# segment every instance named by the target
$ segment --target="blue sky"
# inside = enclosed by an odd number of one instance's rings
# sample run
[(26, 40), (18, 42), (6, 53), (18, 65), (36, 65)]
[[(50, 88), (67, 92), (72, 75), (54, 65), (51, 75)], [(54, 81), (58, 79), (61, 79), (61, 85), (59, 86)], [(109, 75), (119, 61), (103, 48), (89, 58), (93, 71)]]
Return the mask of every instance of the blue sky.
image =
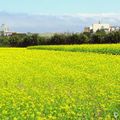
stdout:
[(28, 31), (33, 32), (64, 32), (68, 31), (73, 32), (77, 32), (82, 30), (84, 26), (89, 25), (100, 20), (103, 22), (109, 23), (113, 25), (120, 25), (120, 0), (10, 0), (1, 0), (0, 3), (0, 24), (4, 23), (9, 25), (11, 29), (11, 30), (15, 31), (28, 32)]
[(36, 14), (41, 13), (52, 14), (56, 14), (73, 13), (95, 13), (116, 12), (120, 12), (120, 0), (1, 0), (0, 5), (0, 11), (3, 11), (19, 13), (31, 13)]

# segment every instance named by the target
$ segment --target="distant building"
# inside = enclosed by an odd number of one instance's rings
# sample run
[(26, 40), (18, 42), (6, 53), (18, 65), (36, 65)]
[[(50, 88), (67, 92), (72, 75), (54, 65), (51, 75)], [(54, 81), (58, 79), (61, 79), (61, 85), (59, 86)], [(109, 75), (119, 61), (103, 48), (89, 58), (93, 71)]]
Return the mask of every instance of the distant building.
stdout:
[(90, 27), (85, 27), (84, 30), (84, 32), (90, 32)]
[(94, 25), (93, 23), (91, 27), (86, 27), (84, 28), (84, 32), (93, 32), (94, 33), (98, 31), (99, 30), (104, 30), (106, 32), (116, 31), (120, 30), (120, 27), (116, 26), (110, 26), (110, 24), (101, 24), (100, 22), (95, 24)]
[(120, 27), (118, 26), (111, 26), (110, 31), (120, 31)]
[(13, 33), (9, 31), (9, 27), (7, 25), (3, 24), (0, 26), (0, 36), (8, 36), (12, 34)]
[(0, 27), (0, 34), (3, 35), (5, 35), (8, 31), (9, 33), (9, 28), (4, 24), (3, 23)]
[(101, 24), (100, 22), (97, 24), (93, 24), (92, 27), (93, 32), (95, 32), (102, 29), (106, 31), (106, 32), (110, 32), (110, 25), (108, 24)]

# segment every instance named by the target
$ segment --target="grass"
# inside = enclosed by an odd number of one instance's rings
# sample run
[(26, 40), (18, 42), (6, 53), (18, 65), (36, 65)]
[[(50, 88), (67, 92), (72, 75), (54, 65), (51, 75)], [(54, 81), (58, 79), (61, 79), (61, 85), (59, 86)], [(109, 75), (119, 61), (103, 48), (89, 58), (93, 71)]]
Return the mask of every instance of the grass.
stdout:
[(3, 120), (80, 120), (103, 120), (120, 119), (120, 85), (119, 87), (120, 79), (120, 56), (118, 55), (99, 54), (95, 53), (73, 52), (55, 51), (43, 50), (36, 50), (21, 48), (22, 49), (14, 48), (1, 48), (0, 51), (0, 119)]
[(89, 44), (85, 45), (56, 45), (42, 46), (32, 46), (27, 48), (30, 49), (36, 49), (45, 50), (49, 50), (64, 51), (79, 52), (91, 52), (100, 53), (107, 54), (120, 55), (120, 44)]

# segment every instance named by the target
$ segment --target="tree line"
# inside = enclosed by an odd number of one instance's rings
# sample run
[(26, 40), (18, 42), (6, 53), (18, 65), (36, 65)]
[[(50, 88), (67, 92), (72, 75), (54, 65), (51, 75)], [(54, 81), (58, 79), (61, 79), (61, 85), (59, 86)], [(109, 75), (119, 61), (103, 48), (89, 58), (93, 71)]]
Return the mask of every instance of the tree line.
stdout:
[(0, 36), (0, 46), (4, 46), (17, 47), (24, 47), (36, 45), (56, 45), (73, 44), (96, 44), (113, 43), (120, 43), (120, 31), (115, 31), (107, 33), (103, 30), (99, 30), (95, 33), (65, 33), (57, 34), (57, 33), (50, 37), (46, 36), (44, 36), (44, 37), (37, 34), (30, 34), (32, 35), (26, 34), (17, 34), (17, 33), (10, 36)]

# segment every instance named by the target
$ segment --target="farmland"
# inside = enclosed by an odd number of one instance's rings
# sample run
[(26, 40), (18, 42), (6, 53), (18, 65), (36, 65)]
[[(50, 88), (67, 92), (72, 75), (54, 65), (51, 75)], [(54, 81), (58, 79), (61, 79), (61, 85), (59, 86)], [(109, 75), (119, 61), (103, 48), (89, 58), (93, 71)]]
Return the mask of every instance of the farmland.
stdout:
[(47, 50), (51, 50), (60, 51), (64, 51), (79, 52), (89, 52), (98, 53), (107, 54), (120, 55), (120, 44), (88, 44), (84, 45), (55, 45), (43, 46), (45, 45), (39, 46), (31, 46), (27, 48), (32, 49)]
[[(101, 47), (96, 44), (93, 52), (93, 47), (86, 46), (84, 48), (87, 52), (80, 51), (80, 45), (74, 46), (65, 46), (60, 49), (60, 46), (44, 46), (25, 48), (0, 48), (0, 119), (5, 120), (68, 120), (111, 120), (120, 119), (120, 85), (119, 87), (120, 79), (120, 44), (117, 45), (104, 45), (104, 49), (99, 50), (101, 51), (111, 51), (109, 52), (101, 52), (96, 49)], [(103, 53), (105, 54), (98, 54)]]

